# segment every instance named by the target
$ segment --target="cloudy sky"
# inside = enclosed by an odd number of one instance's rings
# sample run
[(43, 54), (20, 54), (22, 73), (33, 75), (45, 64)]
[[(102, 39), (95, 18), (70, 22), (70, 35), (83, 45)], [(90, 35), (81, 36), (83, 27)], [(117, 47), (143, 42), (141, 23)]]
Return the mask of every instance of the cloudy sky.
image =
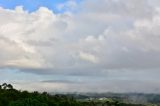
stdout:
[(160, 93), (160, 0), (0, 0), (0, 83), (6, 82), (12, 84), (18, 89), (34, 91), (32, 90), (55, 92), (53, 91), (60, 92), (135, 92), (156, 93)]

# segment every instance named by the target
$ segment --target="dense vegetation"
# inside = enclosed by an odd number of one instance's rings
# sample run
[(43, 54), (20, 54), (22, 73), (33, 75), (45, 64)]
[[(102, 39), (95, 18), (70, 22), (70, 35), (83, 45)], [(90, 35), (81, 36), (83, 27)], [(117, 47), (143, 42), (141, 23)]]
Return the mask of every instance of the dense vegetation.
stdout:
[(0, 106), (146, 106), (144, 105), (136, 104), (126, 103), (115, 100), (110, 99), (102, 100), (86, 100), (80, 99), (82, 100), (75, 99), (70, 95), (51, 95), (46, 92), (41, 93), (34, 91), (36, 92), (21, 91), (14, 89), (12, 85), (4, 83), (5, 84), (0, 85)]
[(33, 92), (23, 91), (19, 91), (13, 88), (14, 87), (10, 84), (9, 84), (3, 83), (5, 84), (0, 85), (0, 106), (82, 106), (78, 104), (80, 103), (78, 102), (74, 99), (72, 97), (68, 97), (64, 95), (49, 95), (49, 94), (45, 92), (41, 93), (35, 92), (37, 91)]

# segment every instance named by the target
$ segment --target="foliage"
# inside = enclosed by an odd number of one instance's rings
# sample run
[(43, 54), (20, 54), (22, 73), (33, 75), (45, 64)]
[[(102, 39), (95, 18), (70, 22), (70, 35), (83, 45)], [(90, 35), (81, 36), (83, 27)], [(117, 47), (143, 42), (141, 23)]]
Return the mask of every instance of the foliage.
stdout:
[(0, 106), (79, 106), (79, 104), (76, 100), (71, 97), (68, 97), (64, 95), (50, 95), (47, 93), (46, 92), (40, 93), (36, 91), (34, 92), (23, 91), (19, 91), (13, 88), (14, 87), (10, 84), (3, 83), (5, 84), (0, 85)]
[[(73, 98), (72, 96), (66, 95), (51, 95), (46, 92), (40, 93), (36, 91), (34, 92), (23, 91), (19, 91), (13, 88), (14, 87), (10, 84), (5, 83), (1, 85), (0, 86), (0, 106), (144, 106), (146, 105), (134, 104), (129, 104), (114, 100), (110, 99), (102, 100), (104, 101), (94, 100), (80, 100), (82, 101)], [(153, 105), (148, 105), (151, 106), (155, 106)]]

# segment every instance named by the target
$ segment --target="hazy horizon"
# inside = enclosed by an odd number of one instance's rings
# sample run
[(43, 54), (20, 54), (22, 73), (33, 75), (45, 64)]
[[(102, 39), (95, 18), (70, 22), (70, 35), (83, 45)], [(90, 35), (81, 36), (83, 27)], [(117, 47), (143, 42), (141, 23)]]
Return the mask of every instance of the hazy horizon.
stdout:
[(33, 91), (35, 90), (53, 92), (126, 92), (160, 93), (160, 15), (160, 0), (0, 0), (0, 78), (0, 83), (11, 83), (18, 89)]

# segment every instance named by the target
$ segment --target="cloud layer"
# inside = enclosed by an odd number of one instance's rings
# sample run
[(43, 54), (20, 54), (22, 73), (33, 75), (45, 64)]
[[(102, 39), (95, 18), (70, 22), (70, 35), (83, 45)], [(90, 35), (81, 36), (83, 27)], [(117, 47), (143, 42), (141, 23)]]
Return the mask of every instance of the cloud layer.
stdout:
[[(99, 6), (99, 0), (85, 0), (78, 4), (72, 1), (56, 6), (66, 12), (56, 14), (51, 10), (46, 7), (41, 7), (34, 12), (28, 13), (22, 6), (18, 6), (13, 10), (5, 9), (1, 7), (0, 10), (0, 51), (0, 65), (1, 69), (15, 69), (27, 73), (32, 73), (46, 77), (45, 75), (62, 75), (70, 77), (70, 81), (75, 76), (80, 77), (82, 80), (84, 76), (89, 78), (86, 80), (84, 79), (81, 84), (77, 85), (74, 89), (78, 89), (78, 86), (84, 85), (81, 91), (89, 91), (89, 89), (94, 89), (97, 85), (101, 86), (98, 91), (106, 91), (111, 90), (116, 86), (118, 90), (112, 90), (115, 91), (124, 91), (122, 86), (127, 83), (136, 84), (135, 91), (142, 91), (151, 92), (160, 87), (156, 86), (154, 89), (144, 90), (145, 86), (153, 85), (159, 81), (151, 79), (154, 75), (155, 76), (160, 68), (160, 30), (160, 3), (156, 0), (117, 0), (105, 0), (101, 1)], [(142, 83), (135, 83), (137, 72), (141, 72), (139, 80), (143, 82), (144, 86), (137, 87)], [(104, 83), (93, 83), (100, 79), (100, 82), (105, 80), (108, 85), (106, 87)], [(150, 79), (150, 83), (147, 83), (146, 75)], [(144, 73), (153, 73), (152, 77)], [(132, 88), (126, 88), (126, 91), (132, 91)], [(120, 75), (124, 72), (130, 75)], [(61, 78), (64, 84), (69, 84), (64, 82), (65, 79)], [(64, 90), (69, 91), (68, 85)], [(98, 79), (93, 81), (91, 77)], [(109, 73), (113, 73), (114, 75), (109, 76)], [(133, 75), (135, 78), (129, 79)], [(117, 78), (112, 76), (117, 75)], [(55, 83), (58, 83), (57, 79)], [(42, 82), (46, 84), (46, 81)], [(52, 78), (49, 83), (51, 83)]]

